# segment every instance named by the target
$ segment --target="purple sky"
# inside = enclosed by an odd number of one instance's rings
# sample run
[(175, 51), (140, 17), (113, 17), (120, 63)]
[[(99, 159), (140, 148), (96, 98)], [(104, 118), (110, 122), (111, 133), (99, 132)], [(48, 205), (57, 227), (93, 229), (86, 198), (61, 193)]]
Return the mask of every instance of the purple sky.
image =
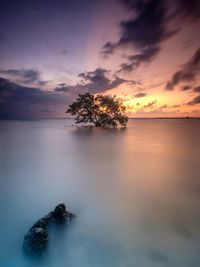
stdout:
[(65, 117), (65, 111), (69, 103), (75, 99), (78, 93), (89, 91), (93, 93), (104, 93), (118, 96), (126, 106), (129, 116), (138, 117), (161, 117), (200, 116), (200, 0), (194, 0), (86, 0), (22, 1), (0, 1), (0, 119), (18, 119), (56, 117)]

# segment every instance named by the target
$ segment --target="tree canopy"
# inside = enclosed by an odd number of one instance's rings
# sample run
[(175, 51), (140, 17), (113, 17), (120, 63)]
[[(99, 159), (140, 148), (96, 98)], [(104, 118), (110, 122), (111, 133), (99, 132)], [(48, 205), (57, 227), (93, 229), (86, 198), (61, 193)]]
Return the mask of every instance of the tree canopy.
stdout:
[(115, 97), (100, 94), (94, 95), (88, 92), (83, 94), (79, 94), (77, 99), (69, 107), (66, 113), (70, 113), (74, 117), (76, 124), (81, 124), (85, 125), (87, 124), (92, 125), (96, 127), (109, 127), (126, 126), (127, 122), (128, 122), (128, 118), (125, 113), (126, 109), (122, 102)]

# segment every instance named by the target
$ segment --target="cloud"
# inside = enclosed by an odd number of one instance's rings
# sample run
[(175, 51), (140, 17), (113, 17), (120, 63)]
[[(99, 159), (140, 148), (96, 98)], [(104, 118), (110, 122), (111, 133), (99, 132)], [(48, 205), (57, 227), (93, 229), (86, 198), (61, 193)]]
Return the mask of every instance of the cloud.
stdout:
[(139, 93), (138, 93), (134, 95), (135, 98), (139, 98), (147, 96), (146, 95), (146, 93), (141, 93), (143, 92)]
[(146, 48), (140, 53), (129, 57), (129, 62), (132, 62), (130, 63), (122, 63), (120, 66), (119, 72), (123, 72), (125, 73), (130, 72), (135, 69), (139, 67), (141, 63), (150, 63), (156, 56), (160, 50), (160, 48), (155, 46), (156, 47), (152, 47)]
[(97, 84), (101, 87), (104, 87), (108, 85), (110, 81), (109, 80), (106, 76), (106, 74), (110, 71), (101, 68), (97, 68), (95, 71), (80, 73), (81, 74), (77, 75), (83, 79), (83, 81), (88, 82), (95, 84)]
[(168, 108), (168, 106), (169, 105), (165, 104), (160, 107), (161, 109)]
[(63, 109), (63, 115), (64, 113), (64, 107), (70, 102), (70, 97), (64, 97), (58, 93), (50, 91), (44, 91), (39, 88), (32, 87), (22, 86), (9, 80), (0, 77), (0, 119), (26, 119), (55, 116), (58, 110)]
[(121, 31), (120, 37), (116, 43), (108, 42), (103, 46), (102, 54), (109, 55), (114, 53), (118, 49), (131, 48), (139, 50), (140, 52), (133, 56), (129, 57), (129, 63), (122, 63), (120, 71), (124, 71), (129, 72), (138, 67), (142, 63), (148, 63), (152, 61), (160, 51), (160, 43), (174, 35), (178, 31), (174, 30), (168, 30), (167, 23), (167, 12), (166, 1), (162, 0), (145, 0), (137, 1), (125, 0), (121, 0), (122, 4), (130, 11), (132, 15), (130, 19), (123, 21), (119, 24)]
[(124, 83), (135, 84), (136, 84), (136, 82), (132, 80), (128, 80), (120, 78), (116, 76), (112, 79), (108, 79), (107, 75), (109, 72), (108, 70), (100, 68), (97, 68), (96, 70), (88, 72), (84, 72), (79, 74), (78, 77), (81, 78), (81, 82), (74, 85), (70, 85), (62, 84), (56, 87), (54, 91), (65, 92), (69, 92), (77, 94), (78, 93), (82, 93), (88, 91), (92, 93), (97, 93), (102, 92), (113, 89)]
[(190, 60), (183, 65), (182, 68), (174, 73), (171, 78), (168, 82), (166, 86), (166, 89), (169, 90), (173, 90), (175, 86), (176, 86), (181, 82), (190, 82), (194, 81), (196, 77), (200, 74), (200, 46), (195, 53), (193, 55)]
[(188, 105), (193, 105), (200, 104), (200, 95), (199, 95), (195, 97), (194, 97), (192, 101), (188, 102)]
[(55, 89), (54, 87), (54, 91), (61, 92), (65, 92), (69, 91), (69, 86), (68, 86), (64, 83), (60, 83), (60, 85), (59, 83)]
[(187, 91), (191, 89), (192, 87), (190, 85), (186, 85), (182, 87), (182, 91)]
[(178, 108), (182, 106), (179, 104), (174, 104), (176, 105), (172, 105), (171, 108)]
[(198, 87), (195, 87), (194, 86), (193, 91), (196, 92), (200, 93), (200, 86), (196, 86)]
[(187, 20), (194, 21), (200, 19), (200, 0), (194, 0), (190, 1), (186, 0), (171, 0), (167, 1), (161, 0), (119, 0), (124, 7), (128, 10), (131, 15), (129, 19), (121, 21), (119, 25), (120, 31), (119, 39), (115, 42), (108, 41), (102, 48), (102, 54), (107, 57), (112, 54), (117, 50), (126, 49), (130, 49), (134, 51), (133, 56), (128, 57), (128, 61), (121, 64), (119, 72), (130, 72), (138, 68), (143, 63), (150, 63), (155, 59), (161, 50), (162, 43), (176, 34), (181, 28), (183, 23)]
[(157, 100), (154, 100), (148, 103), (149, 104), (142, 106), (145, 108), (152, 108), (156, 106), (157, 102)]
[(31, 69), (26, 70), (24, 69), (10, 69), (4, 70), (0, 69), (0, 73), (6, 75), (7, 75), (12, 78), (16, 78), (16, 82), (27, 84), (31, 84), (35, 83), (41, 86), (46, 84), (48, 82), (46, 81), (42, 81), (41, 77), (41, 73), (39, 71)]
[(133, 15), (131, 19), (124, 21), (120, 22), (121, 34), (119, 40), (115, 43), (108, 42), (104, 45), (103, 50), (104, 48), (104, 53), (108, 54), (113, 53), (116, 49), (125, 47), (130, 46), (136, 47), (140, 49), (146, 49), (146, 47), (153, 47), (158, 45), (162, 41), (170, 37), (174, 32), (168, 31), (166, 27), (166, 12), (165, 1), (161, 0), (155, 0), (143, 1), (145, 0), (137, 1), (126, 1), (122, 0), (121, 2), (131, 11)]
[(175, 1), (176, 5), (176, 9), (174, 13), (174, 16), (178, 16), (182, 19), (188, 19), (193, 21), (198, 20), (200, 20), (200, 1), (198, 0), (179, 0)]
[(80, 73), (78, 76), (82, 78), (83, 78), (83, 82), (89, 82), (84, 85), (89, 86), (88, 90), (95, 91), (104, 91), (116, 88), (118, 86), (124, 83), (134, 84), (138, 83), (136, 81), (123, 79), (116, 76), (112, 80), (110, 79), (106, 76), (110, 71), (101, 68), (97, 68), (95, 71)]

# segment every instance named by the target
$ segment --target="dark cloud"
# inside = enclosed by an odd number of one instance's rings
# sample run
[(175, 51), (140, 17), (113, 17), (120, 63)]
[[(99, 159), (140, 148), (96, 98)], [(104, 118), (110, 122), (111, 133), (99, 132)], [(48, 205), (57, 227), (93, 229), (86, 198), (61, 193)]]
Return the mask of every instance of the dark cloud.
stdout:
[(125, 63), (121, 65), (121, 70), (127, 72), (131, 71), (136, 68), (142, 63), (147, 63), (153, 60), (160, 51), (160, 46), (161, 42), (167, 39), (176, 33), (176, 30), (168, 30), (167, 25), (167, 14), (166, 1), (160, 0), (143, 0), (137, 1), (125, 0), (121, 0), (124, 6), (128, 8), (132, 12), (132, 16), (129, 20), (123, 21), (120, 24), (121, 34), (119, 39), (116, 43), (108, 42), (104, 45), (102, 53), (105, 55), (109, 55), (113, 53), (116, 49), (123, 48), (128, 48), (126, 47), (137, 49), (140, 51), (138, 54), (129, 57), (129, 63)]
[[(122, 2), (129, 7), (130, 11), (132, 11), (133, 15), (131, 19), (124, 21), (120, 23), (121, 30), (121, 34), (120, 38), (117, 43), (113, 43), (109, 42), (105, 44), (103, 48), (105, 53), (111, 54), (115, 49), (123, 47), (131, 46), (136, 47), (143, 50), (149, 47), (151, 48), (158, 45), (162, 41), (170, 37), (174, 32), (168, 31), (166, 27), (166, 12), (165, 1), (161, 0), (137, 1), (123, 1)], [(134, 15), (137, 11), (138, 15)]]
[(152, 108), (156, 106), (157, 102), (157, 100), (154, 100), (148, 103), (149, 104), (142, 106), (145, 108)]
[(16, 78), (16, 82), (28, 84), (31, 84), (36, 83), (41, 86), (46, 84), (48, 82), (46, 81), (42, 81), (41, 77), (41, 73), (39, 71), (31, 69), (26, 70), (24, 69), (10, 69), (6, 70), (0, 70), (0, 73), (3, 74), (7, 75), (13, 78)]
[(190, 82), (194, 81), (196, 77), (200, 74), (200, 47), (199, 47), (190, 60), (183, 65), (181, 69), (174, 73), (170, 80), (168, 82), (166, 86), (166, 89), (169, 90), (173, 90), (175, 86), (179, 84), (181, 82)]
[(87, 87), (86, 89), (85, 86), (81, 84), (77, 83), (79, 84), (74, 85), (58, 86), (54, 88), (54, 91), (57, 92), (63, 92), (67, 93), (76, 94), (82, 93), (86, 91), (87, 91)]
[(65, 83), (59, 83), (58, 86), (61, 87), (65, 86), (67, 84)]
[(195, 97), (194, 97), (192, 101), (188, 102), (188, 105), (193, 105), (200, 104), (200, 95), (199, 95)]
[(109, 80), (106, 76), (106, 75), (108, 72), (109, 71), (101, 68), (97, 68), (95, 71), (80, 73), (78, 76), (84, 79), (82, 80), (88, 82), (95, 84), (99, 84), (102, 87), (108, 86), (106, 85), (110, 82)]
[(66, 92), (70, 90), (68, 90), (69, 88), (65, 83), (62, 83), (58, 84), (58, 85), (54, 90), (54, 91), (61, 92)]
[(193, 91), (196, 92), (200, 93), (200, 86), (196, 86), (198, 87), (195, 87), (194, 86)]
[(134, 95), (135, 98), (139, 98), (147, 96), (146, 95), (146, 93), (141, 93), (143, 92), (139, 93), (138, 93)]
[(176, 4), (176, 9), (174, 13), (174, 16), (179, 17), (182, 19), (197, 20), (199, 20), (200, 18), (200, 1), (198, 0), (177, 0), (173, 2), (177, 3)]
[[(55, 115), (57, 111), (56, 110), (63, 106), (63, 107), (68, 104), (67, 98), (63, 98), (59, 93), (48, 91), (44, 91), (39, 88), (30, 87), (22, 86), (7, 79), (0, 78), (0, 119), (24, 119), (39, 118), (45, 116), (45, 117)], [(64, 115), (64, 109), (63, 112)]]
[(182, 87), (182, 91), (187, 91), (191, 89), (192, 87), (190, 85), (186, 85)]
[(119, 71), (130, 72), (139, 67), (141, 63), (149, 63), (156, 58), (161, 49), (162, 42), (173, 36), (180, 30), (181, 26), (184, 21), (189, 19), (195, 20), (200, 19), (200, 0), (194, 0), (190, 1), (186, 0), (171, 0), (167, 1), (161, 0), (119, 0), (125, 8), (127, 8), (132, 15), (130, 19), (121, 21), (119, 25), (120, 29), (120, 36), (117, 42), (107, 42), (103, 47), (102, 52), (104, 56), (107, 56), (114, 53), (117, 49), (131, 48), (129, 49), (139, 50), (139, 53), (128, 58), (128, 62), (121, 64)]
[(69, 85), (63, 84), (55, 88), (55, 91), (65, 92), (78, 93), (82, 93), (88, 91), (92, 93), (97, 93), (102, 92), (113, 89), (120, 85), (124, 83), (135, 84), (136, 84), (136, 82), (131, 80), (127, 80), (120, 78), (116, 76), (112, 80), (110, 79), (106, 76), (109, 72), (110, 71), (100, 68), (98, 68), (94, 71), (81, 73), (77, 76), (81, 78), (82, 78), (81, 83), (78, 83), (74, 85)]
[(135, 69), (139, 67), (141, 63), (150, 63), (156, 56), (160, 50), (160, 48), (155, 46), (156, 47), (149, 47), (145, 49), (140, 53), (129, 57), (129, 62), (132, 62), (130, 63), (123, 63), (121, 64), (119, 72), (125, 72), (123, 73), (130, 72)]
[(121, 3), (128, 9), (132, 9), (141, 10), (143, 7), (143, 2), (145, 1), (137, 0), (120, 0)]
[(118, 86), (123, 83), (136, 84), (137, 82), (130, 80), (123, 79), (116, 76), (112, 80), (110, 79), (106, 76), (109, 72), (108, 70), (100, 68), (98, 68), (94, 71), (82, 73), (79, 74), (79, 77), (83, 78), (83, 82), (87, 82), (89, 83), (85, 84), (87, 87), (88, 85), (92, 92), (93, 90), (98, 92), (99, 91), (104, 91), (116, 88)]

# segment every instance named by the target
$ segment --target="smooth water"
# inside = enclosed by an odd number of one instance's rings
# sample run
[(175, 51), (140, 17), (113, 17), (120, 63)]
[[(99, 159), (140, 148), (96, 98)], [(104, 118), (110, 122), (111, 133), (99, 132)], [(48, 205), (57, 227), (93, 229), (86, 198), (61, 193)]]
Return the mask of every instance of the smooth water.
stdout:
[[(155, 267), (159, 266), (182, 267), (200, 267), (200, 120), (191, 119), (155, 120), (130, 120), (127, 129), (115, 130), (79, 128), (73, 127), (71, 120), (8, 121), (0, 122), (0, 267), (27, 267), (31, 266), (66, 267), (102, 267)], [(50, 231), (50, 240), (48, 249), (41, 258), (36, 259), (26, 257), (22, 251), (23, 236), (36, 220), (48, 213), (59, 202), (65, 202), (69, 210), (75, 213), (77, 217), (73, 223), (64, 227), (56, 227)]]

